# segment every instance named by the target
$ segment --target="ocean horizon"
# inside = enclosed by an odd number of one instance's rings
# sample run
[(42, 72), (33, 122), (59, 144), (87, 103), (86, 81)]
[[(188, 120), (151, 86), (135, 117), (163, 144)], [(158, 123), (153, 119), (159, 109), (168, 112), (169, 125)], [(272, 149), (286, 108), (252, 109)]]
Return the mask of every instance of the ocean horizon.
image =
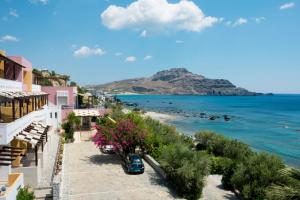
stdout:
[(136, 103), (138, 108), (146, 110), (175, 115), (179, 116), (178, 118), (168, 121), (168, 123), (176, 126), (179, 131), (187, 135), (191, 135), (198, 131), (205, 130), (209, 130), (233, 139), (237, 139), (248, 144), (255, 150), (260, 151), (265, 151), (280, 156), (285, 162), (288, 165), (300, 168), (300, 94), (277, 94), (270, 96), (206, 96), (184, 95), (132, 95), (117, 95), (123, 102)]

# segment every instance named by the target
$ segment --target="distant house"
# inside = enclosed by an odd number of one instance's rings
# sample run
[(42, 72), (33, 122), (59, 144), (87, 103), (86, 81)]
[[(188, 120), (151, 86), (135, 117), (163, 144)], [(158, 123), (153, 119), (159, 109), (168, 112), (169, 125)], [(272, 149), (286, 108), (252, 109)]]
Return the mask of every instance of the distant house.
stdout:
[(77, 87), (73, 87), (53, 86), (42, 86), (42, 91), (43, 91), (49, 94), (49, 113), (50, 121), (57, 124), (57, 127), (64, 120), (66, 119), (67, 115), (71, 112), (76, 108), (78, 104), (77, 97), (78, 93), (77, 92)]

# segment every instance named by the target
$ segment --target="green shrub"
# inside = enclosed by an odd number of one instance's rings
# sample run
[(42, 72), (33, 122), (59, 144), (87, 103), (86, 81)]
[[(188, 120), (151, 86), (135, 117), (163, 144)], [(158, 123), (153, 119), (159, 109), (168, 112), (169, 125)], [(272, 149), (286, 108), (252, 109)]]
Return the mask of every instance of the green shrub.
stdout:
[(300, 199), (300, 170), (293, 168), (286, 168), (279, 171), (279, 175), (278, 180), (276, 180), (274, 184), (267, 188), (266, 193), (266, 195), (267, 199), (278, 200), (296, 200)]
[(209, 131), (203, 131), (201, 132), (197, 132), (195, 135), (196, 141), (199, 143), (195, 146), (197, 150), (205, 150), (212, 154), (216, 156), (220, 156), (229, 158), (238, 161), (242, 161), (246, 159), (253, 154), (252, 150), (251, 149), (248, 145), (238, 141), (229, 139), (221, 135), (219, 135)]
[(233, 161), (231, 159), (223, 157), (213, 157), (215, 156), (211, 157), (210, 172), (212, 174), (224, 174), (224, 173), (231, 165)]
[(65, 122), (67, 123), (63, 123), (62, 126), (62, 127), (65, 131), (64, 136), (65, 140), (72, 139), (73, 139), (74, 134), (74, 130), (72, 126), (71, 126), (69, 122)]
[(246, 160), (246, 159), (252, 155), (253, 155), (253, 152), (249, 146), (249, 145), (246, 144), (236, 140), (227, 140), (223, 151), (224, 155), (224, 157), (226, 157), (236, 161), (240, 161), (242, 162)]
[(25, 188), (20, 188), (20, 190), (18, 192), (16, 199), (19, 200), (34, 200), (35, 198), (34, 193), (29, 191), (29, 190), (28, 186), (23, 187)]
[(148, 133), (147, 137), (145, 139), (145, 145), (147, 153), (148, 153), (156, 159), (160, 157), (162, 147), (166, 146), (170, 144), (181, 143), (185, 144), (188, 146), (192, 146), (192, 142), (191, 138), (187, 137), (188, 136), (181, 135), (177, 132), (175, 127), (170, 125), (162, 124), (158, 121), (151, 118), (142, 118), (143, 123), (139, 123), (144, 125), (142, 126), (147, 129)]
[(225, 166), (223, 170), (222, 179), (222, 184), (225, 189), (229, 190), (233, 190), (234, 188), (234, 186), (231, 180), (234, 173), (237, 167), (237, 162), (236, 162), (232, 160), (231, 164), (229, 161)]
[(159, 160), (163, 169), (164, 169), (167, 174), (170, 181), (175, 188), (179, 195), (185, 198), (190, 199), (199, 199), (202, 193), (202, 189), (204, 186), (204, 177), (208, 174), (209, 170), (209, 159), (207, 155), (203, 153), (193, 151), (185, 145), (181, 144), (173, 144), (164, 147)]
[(207, 150), (209, 149), (209, 145), (211, 141), (215, 135), (215, 133), (210, 131), (203, 131), (195, 133), (195, 139), (198, 144), (196, 145), (196, 149), (199, 150)]
[(231, 179), (231, 183), (235, 186), (234, 187), (240, 191), (245, 199), (252, 199), (261, 200), (265, 199), (266, 193), (266, 188), (273, 184), (277, 179), (278, 181), (279, 174), (278, 172), (285, 167), (281, 159), (273, 155), (270, 155), (266, 153), (259, 153), (253, 155), (246, 160), (242, 163), (238, 165)]
[(221, 135), (216, 134), (213, 132), (207, 131), (203, 131), (195, 134), (196, 141), (198, 142), (197, 149), (200, 150), (206, 150), (210, 153), (214, 154), (216, 156), (224, 156), (224, 151), (226, 143), (229, 141), (228, 139)]

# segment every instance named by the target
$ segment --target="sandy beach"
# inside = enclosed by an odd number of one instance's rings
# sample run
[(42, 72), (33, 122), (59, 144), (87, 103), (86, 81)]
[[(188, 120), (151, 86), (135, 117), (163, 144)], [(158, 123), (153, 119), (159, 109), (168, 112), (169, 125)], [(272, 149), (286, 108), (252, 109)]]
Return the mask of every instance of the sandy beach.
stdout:
[(150, 117), (161, 122), (162, 123), (166, 123), (171, 120), (173, 120), (177, 118), (178, 118), (178, 116), (166, 114), (156, 112), (150, 111), (149, 111), (145, 113), (144, 116), (149, 117)]
[[(150, 111), (148, 111), (143, 114), (144, 117), (150, 117), (161, 122), (162, 123), (166, 123), (171, 120), (177, 119), (179, 116), (172, 115), (168, 114), (161, 113)], [(126, 114), (130, 113), (131, 111), (130, 109), (124, 108), (121, 110)]]

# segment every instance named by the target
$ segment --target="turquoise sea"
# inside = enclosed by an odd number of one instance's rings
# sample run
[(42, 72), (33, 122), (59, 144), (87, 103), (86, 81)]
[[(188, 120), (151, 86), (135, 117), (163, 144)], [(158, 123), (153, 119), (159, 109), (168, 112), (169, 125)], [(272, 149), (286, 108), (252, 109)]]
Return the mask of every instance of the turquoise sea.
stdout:
[[(199, 130), (211, 130), (232, 138), (240, 140), (248, 144), (257, 151), (265, 151), (279, 155), (285, 160), (286, 164), (300, 168), (300, 95), (285, 95), (263, 96), (251, 96), (247, 97), (239, 96), (187, 96), (165, 95), (120, 95), (118, 96), (123, 102), (138, 103), (138, 108), (165, 113), (175, 114), (181, 116), (177, 119), (169, 122), (177, 127), (178, 130), (186, 134), (192, 134)], [(221, 117), (212, 121), (207, 118), (201, 118), (199, 113), (206, 113), (206, 116), (216, 115)], [(223, 115), (229, 115), (231, 120), (227, 121), (224, 120)]]

